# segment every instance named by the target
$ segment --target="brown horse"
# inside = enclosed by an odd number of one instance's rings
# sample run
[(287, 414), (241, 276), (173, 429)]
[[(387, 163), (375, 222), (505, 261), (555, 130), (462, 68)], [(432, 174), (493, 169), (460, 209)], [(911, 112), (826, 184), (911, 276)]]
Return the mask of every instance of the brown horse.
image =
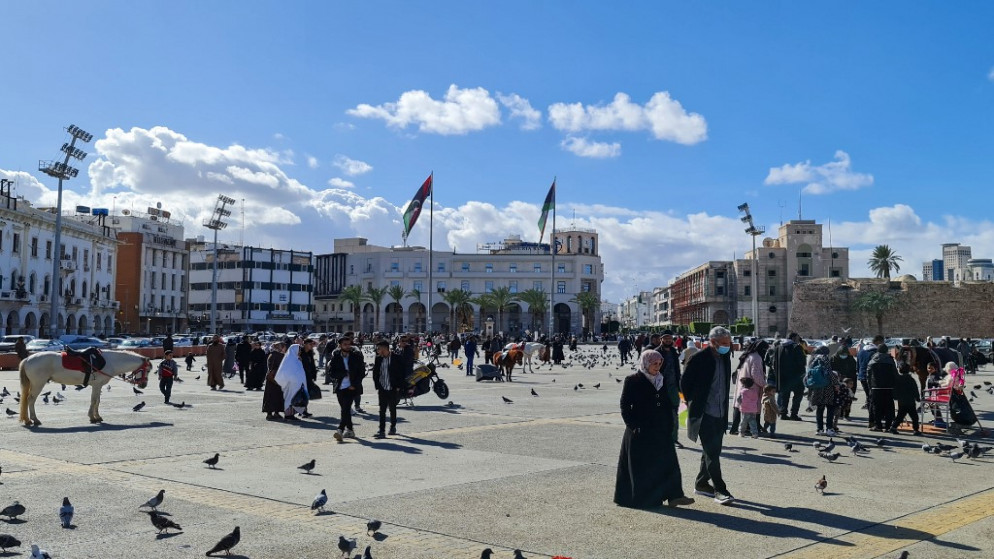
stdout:
[(508, 382), (512, 381), (513, 366), (522, 364), (524, 352), (518, 348), (513, 348), (507, 350), (495, 353), (492, 358), (493, 364), (499, 368), (505, 375)]
[(933, 351), (927, 347), (918, 345), (907, 345), (900, 348), (896, 357), (898, 361), (902, 361), (906, 363), (910, 366), (912, 372), (918, 376), (920, 390), (924, 390), (927, 385), (926, 383), (928, 375), (927, 367), (930, 362), (935, 366), (936, 370), (942, 371), (942, 365), (940, 357)]

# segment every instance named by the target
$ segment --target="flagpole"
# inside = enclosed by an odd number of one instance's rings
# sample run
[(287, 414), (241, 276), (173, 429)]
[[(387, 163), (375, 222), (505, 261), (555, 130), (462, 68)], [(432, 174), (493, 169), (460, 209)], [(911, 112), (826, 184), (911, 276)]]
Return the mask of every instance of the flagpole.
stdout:
[(428, 307), (426, 317), (426, 335), (430, 337), (432, 330), (432, 305), (433, 279), (433, 197), (434, 189), (433, 170), (430, 175), (429, 210), (429, 236), (428, 259)]
[(553, 204), (552, 211), (553, 215), (552, 230), (550, 238), (550, 249), (552, 253), (552, 262), (550, 294), (550, 325), (549, 336), (550, 342), (553, 337), (555, 332), (554, 318), (555, 296), (556, 285), (555, 284), (555, 267), (556, 241), (555, 231), (556, 229), (556, 205), (555, 201), (556, 195), (555, 189), (556, 183), (556, 179), (554, 176), (553, 189)]

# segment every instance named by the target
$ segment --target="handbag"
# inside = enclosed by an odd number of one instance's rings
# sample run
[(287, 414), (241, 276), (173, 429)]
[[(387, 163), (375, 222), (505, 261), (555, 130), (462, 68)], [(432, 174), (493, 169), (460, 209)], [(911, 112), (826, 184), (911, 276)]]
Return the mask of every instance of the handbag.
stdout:
[(307, 406), (308, 400), (307, 394), (302, 386), (295, 394), (291, 401), (291, 406), (299, 408), (303, 408)]
[(310, 400), (320, 400), (322, 397), (322, 390), (317, 384), (310, 380), (308, 380), (307, 385), (309, 397)]

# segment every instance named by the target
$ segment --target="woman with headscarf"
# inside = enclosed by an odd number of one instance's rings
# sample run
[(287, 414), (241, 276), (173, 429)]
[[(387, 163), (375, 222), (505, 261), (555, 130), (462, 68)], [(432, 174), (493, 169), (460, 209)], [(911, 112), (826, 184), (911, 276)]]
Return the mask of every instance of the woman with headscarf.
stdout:
[[(769, 344), (765, 339), (757, 338), (748, 344), (743, 350), (740, 356), (736, 370), (732, 375), (733, 388), (735, 388), (737, 382), (741, 382), (742, 374), (746, 367), (747, 360), (749, 361), (748, 367), (752, 373), (758, 366), (760, 371), (765, 370), (765, 364), (764, 360), (766, 353), (769, 349)], [(729, 434), (734, 435), (739, 434), (739, 427), (743, 412), (740, 408), (739, 400), (736, 393), (736, 398), (733, 398), (734, 407), (733, 405), (732, 421), (729, 430)], [(762, 387), (766, 386), (765, 376), (760, 386), (759, 394), (762, 395)], [(755, 358), (748, 357), (754, 354), (758, 356), (758, 365)]]
[(696, 345), (693, 339), (688, 339), (686, 348), (682, 351), (680, 355), (681, 365), (685, 367), (688, 362), (689, 362), (690, 358), (700, 350)]
[[(300, 354), (300, 344), (291, 345), (279, 366), (274, 379), (282, 390), (283, 402), (283, 409), (285, 413), (285, 419), (289, 421), (299, 421), (295, 414), (304, 410), (307, 403), (307, 380)], [(294, 399), (298, 399), (297, 405), (294, 405)], [(303, 399), (302, 403), (299, 398)]]
[(260, 341), (256, 340), (251, 345), (251, 349), (248, 362), (250, 363), (246, 372), (245, 381), (245, 387), (247, 391), (255, 390), (258, 391), (263, 391), (263, 385), (267, 371), (267, 356)]
[(283, 349), (285, 347), (282, 342), (277, 342), (273, 344), (272, 349), (267, 358), (267, 369), (266, 380), (263, 399), (263, 406), (262, 411), (268, 414), (266, 419), (275, 421), (282, 419), (281, 413), (285, 411), (283, 394), (281, 388), (275, 380), (275, 376), (282, 362), (284, 356)]
[(667, 393), (664, 377), (660, 372), (663, 362), (662, 354), (649, 348), (640, 354), (638, 371), (625, 379), (621, 399), (621, 413), (626, 426), (618, 464), (614, 502), (621, 506), (635, 508), (653, 508), (665, 503), (670, 506), (690, 505), (695, 501), (684, 494), (680, 469), (672, 434), (674, 417), (673, 406)]

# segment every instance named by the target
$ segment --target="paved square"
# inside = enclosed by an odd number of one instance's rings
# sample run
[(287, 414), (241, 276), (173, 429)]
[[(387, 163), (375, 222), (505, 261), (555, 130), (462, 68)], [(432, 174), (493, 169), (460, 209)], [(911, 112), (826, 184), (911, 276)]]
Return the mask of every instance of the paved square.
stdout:
[[(529, 557), (563, 556), (592, 559), (678, 557), (895, 557), (906, 548), (913, 558), (994, 557), (994, 458), (953, 461), (921, 452), (920, 445), (935, 437), (888, 436), (889, 445), (858, 458), (844, 454), (835, 464), (819, 459), (812, 449), (813, 421), (780, 423), (780, 440), (726, 438), (722, 468), (738, 504), (723, 508), (704, 498), (688, 508), (639, 511), (620, 508), (611, 503), (623, 425), (618, 412), (619, 380), (633, 370), (617, 366), (613, 351), (610, 362), (588, 369), (574, 366), (517, 375), (515, 383), (478, 382), (452, 367), (438, 370), (451, 388), (452, 408), (431, 393), (418, 398), (414, 408), (400, 407), (399, 436), (374, 441), (377, 418), (371, 414), (356, 416), (357, 439), (339, 445), (330, 437), (337, 422), (337, 403), (331, 394), (311, 405), (316, 417), (297, 424), (264, 421), (260, 392), (243, 392), (235, 379), (220, 393), (207, 389), (202, 358), (173, 390), (173, 400), (189, 404), (181, 410), (163, 404), (154, 381), (140, 397), (118, 380), (102, 396), (103, 425), (91, 426), (85, 417), (90, 392), (64, 391), (69, 400), (59, 406), (36, 404), (43, 426), (29, 430), (10, 419), (0, 419), (0, 508), (18, 500), (28, 508), (22, 522), (0, 521), (0, 532), (15, 536), (25, 544), (11, 553), (27, 557), (34, 542), (61, 558), (200, 557), (237, 524), (243, 536), (232, 557), (287, 559), (337, 557), (338, 535), (357, 539), (356, 558), (370, 544), (374, 558), (476, 558), (488, 546), (505, 559), (518, 547)], [(161, 509), (184, 528), (180, 533), (157, 537), (148, 517), (137, 509), (160, 489), (167, 490)], [(700, 455), (695, 444), (678, 451), (686, 491), (691, 491)], [(979, 391), (974, 407), (987, 427), (994, 425), (994, 396)], [(60, 528), (57, 509), (66, 495), (77, 507), (73, 531)], [(308, 506), (320, 489), (328, 490), (328, 513), (315, 515)], [(1, 371), (0, 384), (15, 394), (20, 390), (16, 371)], [(846, 432), (870, 441), (861, 410), (861, 421), (841, 425)], [(376, 540), (364, 532), (367, 518), (378, 518), (385, 524)], [(367, 379), (363, 408), (376, 412), (372, 381)], [(970, 386), (994, 379), (990, 367), (967, 379)], [(825, 496), (817, 495), (812, 484), (824, 473), (830, 482)], [(222, 456), (217, 470), (208, 469), (202, 462), (216, 451)], [(306, 475), (295, 467), (316, 458), (315, 475)], [(799, 452), (785, 453), (782, 442), (792, 441)], [(11, 395), (0, 406), (18, 411)], [(141, 399), (148, 403), (143, 412), (130, 411)], [(601, 353), (590, 345), (581, 352)]]

